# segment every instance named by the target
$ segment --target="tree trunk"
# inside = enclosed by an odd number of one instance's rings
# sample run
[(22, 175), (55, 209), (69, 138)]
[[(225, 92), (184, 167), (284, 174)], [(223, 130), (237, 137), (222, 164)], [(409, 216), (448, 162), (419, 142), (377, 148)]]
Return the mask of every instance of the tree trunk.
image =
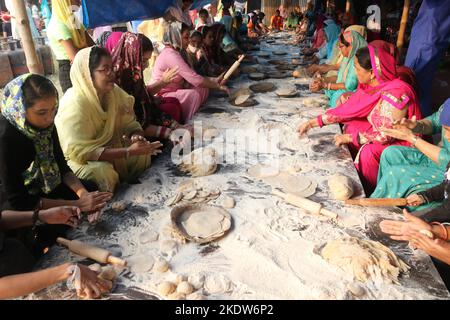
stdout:
[(261, 9), (261, 10), (265, 15), (265, 25), (270, 25), (270, 21), (271, 17), (275, 14), (275, 12), (279, 7), (281, 3), (281, 0), (262, 0)]
[(405, 0), (404, 3), (403, 11), (401, 19), (401, 22), (400, 26), (397, 41), (397, 46), (400, 56), (402, 53), (404, 42), (405, 32), (408, 20), (409, 9), (410, 5), (410, 0)]
[(15, 17), (15, 21), (17, 25), (20, 37), (25, 54), (28, 69), (30, 73), (44, 74), (43, 66), (38, 58), (35, 48), (35, 45), (32, 36), (30, 27), (30, 23), (34, 23), (33, 21), (29, 21), (27, 14), (24, 0), (12, 0), (13, 11), (11, 14)]

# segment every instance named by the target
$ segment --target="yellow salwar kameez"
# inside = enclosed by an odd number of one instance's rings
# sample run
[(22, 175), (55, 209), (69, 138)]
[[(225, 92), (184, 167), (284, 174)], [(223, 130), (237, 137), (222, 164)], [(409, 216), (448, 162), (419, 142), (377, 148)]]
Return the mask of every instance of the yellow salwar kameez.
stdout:
[(73, 87), (67, 91), (60, 103), (60, 107), (56, 116), (55, 121), (62, 149), (70, 167), (79, 178), (95, 181), (101, 191), (113, 192), (119, 182), (127, 182), (136, 180), (151, 163), (150, 155), (116, 159), (110, 162), (106, 161), (98, 161), (105, 148), (123, 148), (128, 146), (127, 142), (122, 139), (123, 135), (129, 136), (131, 133), (142, 130), (140, 124), (136, 121), (133, 109), (135, 99), (117, 86), (110, 92), (106, 96), (103, 104), (101, 104), (91, 77), (89, 67), (89, 60), (91, 48), (86, 48), (77, 53), (72, 66), (70, 75)]

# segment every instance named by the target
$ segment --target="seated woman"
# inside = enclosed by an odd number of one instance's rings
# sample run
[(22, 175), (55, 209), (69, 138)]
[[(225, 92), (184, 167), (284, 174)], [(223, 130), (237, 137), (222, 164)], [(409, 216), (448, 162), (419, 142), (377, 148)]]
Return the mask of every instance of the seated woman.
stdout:
[(76, 207), (56, 207), (48, 210), (22, 212), (16, 211), (4, 211), (0, 213), (0, 299), (6, 299), (15, 298), (36, 292), (60, 282), (66, 281), (70, 279), (72, 283), (77, 289), (77, 293), (79, 297), (95, 298), (100, 298), (101, 294), (109, 291), (112, 287), (112, 282), (99, 278), (97, 273), (82, 264), (71, 264), (67, 263), (54, 267), (42, 270), (31, 272), (36, 262), (36, 258), (31, 254), (23, 244), (16, 239), (7, 236), (4, 232), (35, 225), (38, 220), (43, 223), (51, 224), (66, 225), (72, 227), (76, 227), (81, 217), (80, 209)]
[(189, 65), (194, 71), (200, 75), (204, 76), (208, 74), (208, 64), (202, 52), (203, 42), (203, 37), (201, 32), (196, 30), (191, 30), (189, 38), (189, 44), (187, 49), (182, 51), (181, 54), (183, 58)]
[[(407, 241), (414, 248), (422, 250), (432, 257), (432, 261), (448, 289), (450, 289), (450, 236), (450, 228), (449, 223), (427, 222), (411, 214), (404, 210), (405, 221), (389, 220), (381, 220), (380, 227), (383, 233), (389, 234), (391, 239), (401, 241)], [(423, 231), (431, 233), (426, 236)], [(446, 210), (448, 217), (448, 206)]]
[[(243, 52), (239, 46), (237, 41), (235, 37), (238, 36), (237, 32), (232, 31), (237, 28), (236, 23), (236, 18), (229, 16), (223, 16), (219, 23), (224, 24), (225, 32), (222, 40), (221, 47), (221, 51), (222, 59), (223, 63), (230, 65), (236, 60), (237, 60), (239, 55), (243, 54)], [(235, 38), (231, 35), (234, 34)]]
[(175, 97), (180, 101), (182, 109), (181, 121), (185, 122), (189, 121), (208, 97), (209, 89), (216, 89), (228, 92), (228, 88), (220, 83), (221, 79), (211, 79), (198, 75), (183, 59), (179, 51), (187, 49), (189, 42), (189, 37), (190, 31), (188, 27), (177, 22), (164, 23), (164, 41), (165, 47), (156, 60), (152, 75), (152, 83), (160, 81), (165, 71), (176, 66), (179, 66), (179, 72), (171, 83), (157, 94), (163, 97)]
[[(381, 155), (377, 186), (371, 197), (376, 198), (400, 198), (415, 194), (438, 185), (442, 180), (446, 165), (450, 162), (450, 99), (447, 99), (443, 106), (434, 114), (426, 118), (419, 121), (403, 119), (395, 130), (386, 130), (386, 135), (411, 143), (415, 148), (395, 146), (387, 148)], [(416, 136), (416, 134), (425, 135), (437, 134), (441, 133), (441, 139), (442, 146), (436, 146)], [(440, 205), (440, 201), (435, 201), (428, 203), (423, 203), (416, 207), (411, 207), (410, 210), (430, 208)]]
[(300, 134), (304, 134), (311, 128), (333, 123), (341, 123), (346, 124), (344, 134), (335, 136), (336, 145), (348, 144), (351, 152), (355, 155), (355, 165), (367, 194), (371, 193), (374, 189), (376, 184), (380, 157), (384, 149), (391, 145), (406, 145), (410, 143), (388, 137), (380, 131), (386, 128), (392, 128), (394, 122), (406, 116), (409, 120), (414, 116), (421, 118), (417, 97), (413, 89), (407, 84), (396, 78), (395, 59), (388, 53), (370, 46), (359, 49), (355, 55), (355, 67), (358, 80), (360, 84), (358, 89), (345, 103), (334, 109), (327, 110), (325, 114), (304, 123), (299, 127)]
[[(322, 75), (325, 75), (325, 78), (337, 77), (338, 71), (341, 63), (344, 57), (343, 57), (339, 46), (340, 40), (336, 41), (332, 51), (331, 57), (323, 63), (319, 64), (314, 64), (308, 67), (307, 71), (310, 75), (314, 75), (317, 72)], [(366, 40), (366, 27), (358, 25), (353, 25), (348, 27), (343, 31), (346, 32), (355, 31), (361, 35)]]
[[(144, 81), (144, 77), (143, 73), (153, 52), (153, 47), (151, 41), (143, 35), (125, 32), (113, 49), (112, 58), (114, 70), (116, 78), (116, 84), (135, 98), (134, 106), (134, 110), (137, 119), (144, 130), (145, 136), (162, 139), (168, 139), (171, 135), (171, 131), (181, 127), (179, 123), (181, 116), (181, 106), (179, 102), (176, 98), (154, 98), (151, 91), (153, 90), (156, 92), (166, 85), (165, 83), (159, 87), (153, 86), (146, 87)], [(176, 74), (174, 72), (172, 79)]]
[(315, 53), (309, 62), (314, 64), (317, 63), (325, 63), (327, 59), (331, 59), (333, 52), (333, 50), (338, 40), (339, 36), (341, 32), (341, 28), (333, 22), (331, 22), (324, 28), (325, 36), (325, 43), (316, 54)]
[(324, 15), (320, 14), (316, 19), (315, 24), (315, 29), (311, 45), (311, 48), (307, 49), (304, 49), (303, 52), (306, 56), (310, 56), (315, 53), (319, 51), (325, 44), (326, 40), (325, 38), (325, 34), (324, 30), (326, 17)]
[(159, 142), (150, 143), (143, 137), (144, 133), (133, 112), (134, 98), (114, 84), (114, 75), (111, 56), (105, 49), (97, 46), (81, 50), (77, 55), (72, 66), (71, 77), (73, 87), (67, 91), (61, 101), (61, 107), (56, 117), (55, 121), (62, 149), (70, 167), (79, 178), (88, 179), (96, 182), (100, 190), (113, 192), (120, 181), (134, 182), (144, 170), (150, 166), (151, 156), (161, 152)]
[(298, 26), (301, 19), (301, 17), (300, 16), (295, 13), (297, 12), (292, 11), (289, 16), (286, 23), (286, 28), (290, 29), (295, 28)]
[(325, 93), (330, 100), (329, 104), (331, 108), (336, 107), (338, 100), (344, 92), (354, 92), (357, 88), (358, 84), (358, 80), (355, 72), (354, 61), (355, 54), (358, 49), (366, 47), (367, 43), (361, 35), (354, 31), (350, 31), (340, 35), (339, 47), (344, 58), (340, 65), (340, 66), (336, 83), (334, 83), (322, 78), (318, 78), (313, 81), (311, 85), (311, 91), (316, 92), (326, 88)]
[(260, 11), (257, 15), (257, 24), (259, 28), (262, 33), (262, 34), (266, 34), (270, 31), (268, 27), (264, 24), (265, 13), (261, 12)]
[(264, 33), (260, 26), (259, 25), (258, 20), (258, 16), (253, 12), (252, 12), (248, 14), (249, 18), (249, 21), (247, 25), (247, 34), (250, 39), (254, 39), (255, 40), (257, 39), (264, 34)]
[(269, 29), (274, 30), (279, 30), (277, 31), (283, 30), (283, 17), (281, 17), (280, 12), (280, 10), (276, 10), (275, 14), (271, 17), (270, 25)]
[(4, 210), (32, 210), (36, 208), (44, 209), (67, 205), (80, 207), (83, 212), (96, 212), (103, 208), (112, 195), (108, 193), (93, 192), (98, 189), (94, 183), (87, 181), (80, 181), (69, 168), (62, 152), (57, 131), (53, 123), (58, 104), (58, 93), (51, 81), (42, 76), (34, 74), (25, 74), (11, 81), (4, 89), (4, 94), (1, 104), (0, 127), (0, 177)]
[(227, 70), (227, 66), (223, 62), (223, 52), (221, 48), (222, 41), (224, 34), (225, 29), (223, 24), (216, 23), (209, 27), (203, 26), (199, 30), (202, 34), (203, 38), (202, 47), (202, 56), (204, 57), (206, 65), (205, 67), (208, 71), (207, 75), (215, 77), (219, 76), (221, 74)]

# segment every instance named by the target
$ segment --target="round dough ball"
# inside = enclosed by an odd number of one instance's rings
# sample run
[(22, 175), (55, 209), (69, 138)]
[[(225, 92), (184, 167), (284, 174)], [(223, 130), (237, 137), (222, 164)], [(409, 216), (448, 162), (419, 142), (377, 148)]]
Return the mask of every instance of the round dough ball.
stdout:
[(168, 296), (168, 299), (173, 300), (184, 300), (186, 299), (186, 295), (182, 293), (176, 292), (173, 293)]
[(203, 287), (205, 280), (205, 276), (202, 274), (194, 274), (196, 275), (191, 275), (188, 277), (188, 281), (195, 289), (199, 289)]
[(354, 191), (352, 180), (346, 176), (337, 174), (339, 175), (334, 175), (329, 178), (328, 180), (328, 184), (331, 194), (331, 195), (334, 199), (341, 200), (345, 200), (349, 199), (353, 195)]
[(224, 208), (228, 208), (230, 209), (234, 208), (236, 204), (235, 200), (231, 197), (229, 196), (225, 196), (222, 202), (222, 204)]
[(193, 292), (193, 287), (190, 283), (186, 281), (183, 281), (179, 283), (176, 290), (178, 293), (182, 293), (186, 295), (187, 295)]
[(176, 288), (176, 286), (174, 283), (167, 281), (163, 281), (165, 282), (160, 283), (158, 287), (158, 292), (163, 296), (167, 296), (175, 292)]
[(163, 273), (168, 271), (170, 267), (168, 262), (166, 260), (162, 259), (157, 261), (156, 262), (154, 265), (154, 269), (158, 272), (159, 272)]
[(128, 205), (128, 204), (125, 200), (122, 200), (114, 202), (111, 205), (112, 210), (116, 212), (121, 212), (125, 210)]
[(186, 296), (186, 299), (189, 300), (206, 300), (205, 296), (200, 292), (198, 291), (193, 293), (192, 293)]
[(186, 281), (187, 281), (187, 277), (183, 275), (176, 275), (174, 281), (177, 285), (178, 285), (183, 282)]

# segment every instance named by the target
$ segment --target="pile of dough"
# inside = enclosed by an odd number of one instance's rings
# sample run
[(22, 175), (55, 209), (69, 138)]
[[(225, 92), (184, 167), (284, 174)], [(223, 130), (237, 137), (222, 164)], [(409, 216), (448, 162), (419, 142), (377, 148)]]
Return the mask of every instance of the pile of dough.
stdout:
[(328, 186), (330, 190), (331, 194), (334, 199), (341, 200), (346, 200), (352, 197), (354, 190), (352, 180), (348, 177), (343, 175), (337, 174), (332, 176), (328, 179)]
[(185, 172), (189, 173), (193, 177), (197, 177), (210, 175), (214, 173), (217, 169), (217, 165), (218, 159), (215, 148), (207, 147), (209, 148), (200, 148), (193, 151), (189, 154), (183, 157), (180, 165), (180, 169)]
[(221, 236), (228, 231), (231, 225), (230, 216), (223, 214), (223, 212), (215, 207), (203, 207), (197, 208), (183, 212), (179, 219), (181, 225), (187, 235), (194, 239), (203, 240), (216, 238)]
[(220, 196), (221, 192), (217, 189), (213, 190), (209, 190), (205, 188), (200, 187), (196, 187), (192, 184), (191, 189), (185, 188), (184, 191), (179, 191), (173, 196), (169, 198), (166, 202), (166, 206), (172, 206), (178, 204), (183, 205), (193, 203), (207, 203), (213, 200), (215, 200)]
[(353, 275), (353, 277), (363, 282), (370, 280), (381, 280), (387, 283), (394, 283), (399, 284), (398, 279), (401, 272), (407, 272), (410, 268), (393, 253), (390, 249), (378, 242), (351, 237), (347, 238), (339, 239), (328, 242), (321, 252), (322, 257), (328, 262), (336, 266)]

